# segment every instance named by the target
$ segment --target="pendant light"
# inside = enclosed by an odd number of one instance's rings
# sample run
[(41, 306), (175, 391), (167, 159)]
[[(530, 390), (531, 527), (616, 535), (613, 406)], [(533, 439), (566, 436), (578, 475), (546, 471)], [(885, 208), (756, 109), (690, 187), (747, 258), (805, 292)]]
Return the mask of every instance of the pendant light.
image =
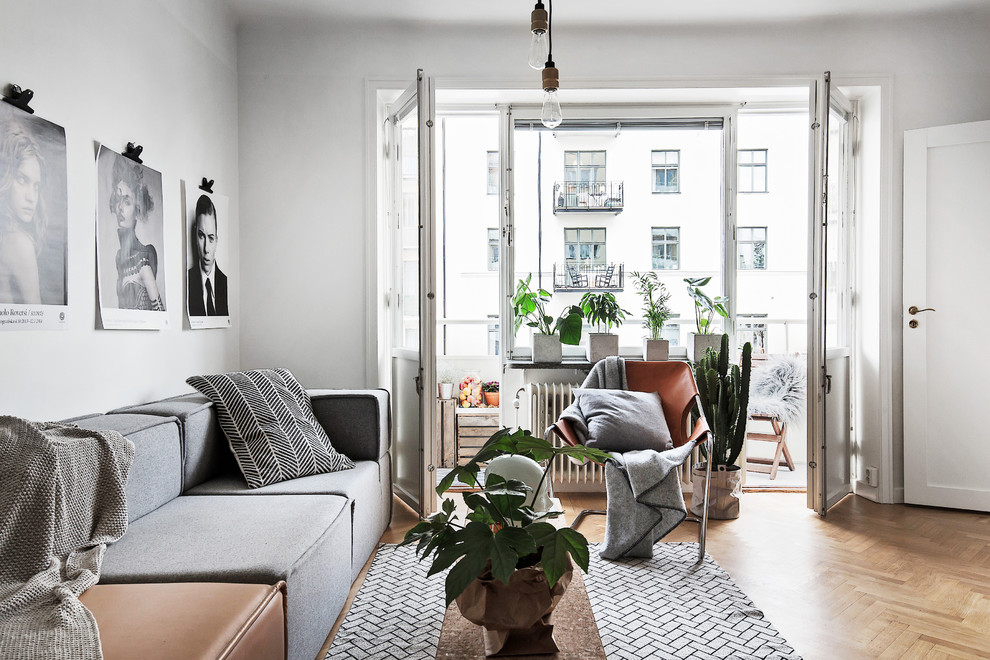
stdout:
[(547, 0), (549, 7), (547, 26), (548, 51), (547, 58), (542, 74), (542, 83), (545, 94), (541, 114), (541, 123), (548, 128), (555, 128), (561, 124), (563, 118), (558, 97), (559, 79), (559, 74), (554, 62), (552, 54), (552, 0)]
[(547, 30), (548, 30), (548, 14), (542, 1), (538, 1), (531, 15), (531, 30), (532, 36), (530, 44), (528, 58), (529, 66), (534, 69), (539, 70), (543, 68), (549, 54)]

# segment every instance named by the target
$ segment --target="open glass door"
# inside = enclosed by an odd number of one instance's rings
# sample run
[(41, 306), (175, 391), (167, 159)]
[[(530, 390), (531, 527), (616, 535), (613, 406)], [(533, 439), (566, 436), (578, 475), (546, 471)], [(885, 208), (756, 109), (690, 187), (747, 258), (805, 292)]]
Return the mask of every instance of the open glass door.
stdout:
[(814, 110), (812, 154), (811, 213), (813, 223), (809, 275), (808, 428), (809, 450), (808, 483), (808, 505), (824, 517), (829, 508), (851, 492), (852, 441), (850, 424), (851, 370), (850, 250), (851, 156), (850, 120), (852, 115), (851, 105), (839, 91), (831, 88), (829, 71), (813, 87), (813, 104)]
[(392, 477), (395, 493), (422, 516), (434, 512), (436, 499), (434, 477), (438, 447), (433, 434), (436, 385), (435, 229), (434, 175), (434, 82), (419, 69), (416, 82), (389, 108), (390, 144), (395, 146), (392, 163), (392, 221), (390, 225), (392, 252), (392, 291), (390, 297), (391, 353), (391, 388), (393, 403)]

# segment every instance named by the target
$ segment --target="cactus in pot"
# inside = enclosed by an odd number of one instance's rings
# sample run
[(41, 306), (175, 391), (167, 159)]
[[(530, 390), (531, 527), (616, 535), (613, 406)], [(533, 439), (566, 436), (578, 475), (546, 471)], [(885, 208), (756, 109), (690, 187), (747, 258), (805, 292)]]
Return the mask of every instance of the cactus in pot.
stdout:
[[(729, 338), (725, 333), (721, 339), (720, 351), (716, 354), (711, 348), (695, 366), (695, 374), (704, 415), (713, 433), (713, 452), (705, 458), (712, 463), (712, 478), (710, 494), (709, 517), (716, 519), (736, 518), (739, 514), (738, 492), (741, 480), (741, 470), (735, 463), (741, 452), (746, 435), (751, 368), (752, 346), (748, 341), (744, 346), (742, 353), (742, 364), (729, 366)], [(702, 464), (694, 467), (694, 482), (696, 488), (703, 488), (704, 468)], [(692, 511), (700, 514), (701, 504), (700, 497), (696, 504), (692, 499)]]

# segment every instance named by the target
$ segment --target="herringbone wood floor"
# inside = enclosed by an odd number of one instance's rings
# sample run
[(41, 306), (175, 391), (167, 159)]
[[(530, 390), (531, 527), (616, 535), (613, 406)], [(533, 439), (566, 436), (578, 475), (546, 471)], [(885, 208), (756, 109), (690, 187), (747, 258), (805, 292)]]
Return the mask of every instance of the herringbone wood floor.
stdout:
[[(806, 660), (855, 660), (861, 658), (990, 658), (990, 515), (898, 505), (879, 505), (853, 495), (838, 503), (824, 520), (806, 508), (804, 493), (748, 493), (743, 496), (741, 517), (734, 521), (711, 521), (707, 550)], [(414, 513), (396, 500), (395, 514), (382, 542), (397, 543), (416, 520)], [(568, 518), (585, 508), (604, 508), (604, 495), (560, 493)], [(579, 529), (592, 541), (603, 540), (604, 516), (588, 517)], [(667, 540), (696, 540), (697, 525), (684, 522)], [(351, 599), (357, 592), (363, 574), (352, 588)], [(341, 614), (322, 653), (343, 619)]]

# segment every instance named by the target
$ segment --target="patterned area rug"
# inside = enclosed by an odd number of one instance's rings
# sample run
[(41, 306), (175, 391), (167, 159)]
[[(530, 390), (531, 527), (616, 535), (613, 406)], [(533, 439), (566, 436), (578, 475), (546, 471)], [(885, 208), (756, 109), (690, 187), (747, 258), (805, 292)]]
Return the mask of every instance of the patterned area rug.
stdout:
[[(590, 572), (584, 579), (608, 659), (641, 660), (648, 658), (706, 660), (714, 658), (797, 660), (801, 659), (732, 580), (709, 556), (697, 571), (690, 570), (698, 551), (695, 543), (657, 543), (653, 558), (610, 562), (601, 560), (592, 544)], [(444, 617), (443, 576), (425, 577), (430, 563), (417, 561), (412, 547), (381, 545), (367, 577), (330, 648), (327, 659), (433, 659)]]

